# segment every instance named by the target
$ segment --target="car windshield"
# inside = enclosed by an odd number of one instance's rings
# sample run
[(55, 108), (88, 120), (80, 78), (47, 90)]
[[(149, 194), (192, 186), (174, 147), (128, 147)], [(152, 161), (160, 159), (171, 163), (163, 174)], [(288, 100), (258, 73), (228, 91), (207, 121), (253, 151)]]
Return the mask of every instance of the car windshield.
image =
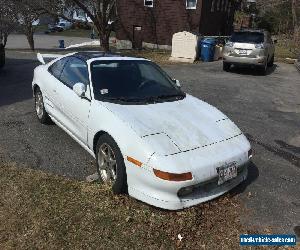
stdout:
[(102, 61), (94, 61), (91, 65), (91, 73), (95, 99), (103, 101), (117, 102), (136, 103), (162, 102), (183, 99), (185, 95), (170, 77), (158, 66), (150, 61), (138, 60), (104, 60)]
[(244, 43), (251, 43), (256, 44), (263, 43), (264, 41), (264, 34), (259, 32), (234, 32), (230, 39), (231, 42)]

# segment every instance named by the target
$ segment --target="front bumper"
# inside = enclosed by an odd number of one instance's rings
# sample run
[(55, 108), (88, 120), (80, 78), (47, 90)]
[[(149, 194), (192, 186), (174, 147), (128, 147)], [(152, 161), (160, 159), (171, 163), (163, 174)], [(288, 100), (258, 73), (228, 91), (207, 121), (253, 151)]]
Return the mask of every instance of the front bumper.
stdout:
[(213, 199), (218, 197), (229, 191), (238, 185), (242, 182), (247, 179), (248, 173), (248, 163), (243, 166), (243, 171), (235, 178), (226, 182), (219, 186), (217, 184), (216, 178), (212, 178), (211, 182), (200, 183), (194, 192), (184, 197), (178, 197), (177, 201), (173, 200), (169, 201), (163, 200), (158, 199), (148, 195), (149, 194), (144, 193), (140, 190), (130, 187), (128, 189), (129, 195), (154, 206), (165, 209), (170, 210), (178, 210), (190, 207)]
[[(151, 158), (148, 163), (149, 168), (144, 167), (138, 168), (130, 166), (127, 167), (127, 178), (129, 195), (137, 199), (145, 202), (154, 206), (170, 210), (176, 210), (188, 207), (213, 199), (229, 191), (247, 178), (249, 160), (248, 153), (251, 147), (244, 135), (239, 135), (227, 141), (215, 144), (195, 150), (169, 156), (155, 160), (155, 156)], [(160, 161), (162, 166), (177, 165), (181, 172), (192, 172), (193, 180), (179, 182), (163, 180), (155, 176), (151, 167), (157, 166)], [(226, 182), (221, 185), (217, 185), (218, 175), (217, 168), (235, 161), (238, 168), (238, 176), (230, 181)], [(197, 187), (188, 195), (184, 196), (178, 192), (182, 189), (190, 186)], [(163, 161), (165, 158), (169, 161)]]
[(249, 57), (233, 56), (224, 55), (223, 57), (223, 61), (228, 63), (240, 65), (246, 65), (261, 66), (265, 65), (266, 59), (267, 61), (266, 56), (262, 56), (253, 58)]

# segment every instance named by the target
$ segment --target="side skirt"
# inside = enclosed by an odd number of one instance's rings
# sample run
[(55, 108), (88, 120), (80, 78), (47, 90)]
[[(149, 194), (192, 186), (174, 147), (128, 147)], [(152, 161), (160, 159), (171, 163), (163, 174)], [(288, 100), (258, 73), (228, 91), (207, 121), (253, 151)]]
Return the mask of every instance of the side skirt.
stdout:
[(57, 120), (52, 116), (50, 115), (51, 118), (53, 122), (62, 129), (71, 137), (79, 144), (94, 158), (96, 158), (94, 152), (78, 139), (64, 126)]

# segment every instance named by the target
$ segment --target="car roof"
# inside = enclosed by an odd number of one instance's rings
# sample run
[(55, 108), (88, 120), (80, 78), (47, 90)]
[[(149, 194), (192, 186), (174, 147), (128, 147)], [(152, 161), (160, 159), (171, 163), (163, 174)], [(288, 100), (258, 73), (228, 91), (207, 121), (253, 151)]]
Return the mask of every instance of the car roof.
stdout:
[(261, 33), (265, 33), (268, 31), (261, 29), (242, 29), (238, 31), (234, 31), (237, 32), (252, 32)]
[(117, 53), (106, 52), (94, 51), (89, 51), (87, 52), (78, 52), (74, 54), (71, 55), (74, 56), (84, 61), (107, 60), (147, 60), (143, 58), (131, 57), (127, 57)]

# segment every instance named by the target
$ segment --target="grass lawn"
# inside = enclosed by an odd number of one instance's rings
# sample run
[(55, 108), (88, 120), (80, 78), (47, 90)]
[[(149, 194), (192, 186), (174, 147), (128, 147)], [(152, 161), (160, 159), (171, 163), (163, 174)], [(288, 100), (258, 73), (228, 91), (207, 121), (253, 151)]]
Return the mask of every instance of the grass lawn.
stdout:
[(49, 33), (49, 35), (58, 36), (76, 37), (79, 37), (90, 38), (91, 32), (91, 30), (79, 29), (70, 29), (60, 32), (53, 32)]
[[(0, 249), (97, 249), (133, 249), (172, 249), (176, 248), (205, 249), (239, 249), (239, 234), (252, 232), (240, 224), (239, 214), (244, 212), (236, 197), (227, 195), (210, 202), (177, 212), (166, 211), (152, 207), (127, 196), (113, 196), (107, 186), (95, 183), (92, 184), (64, 178), (34, 170), (8, 165), (1, 165), (0, 173)], [(182, 242), (178, 238), (178, 233), (183, 237)]]
[[(60, 32), (53, 32), (49, 33), (49, 35), (58, 36), (77, 37), (79, 37), (90, 38), (91, 32), (91, 30), (82, 29), (74, 28), (75, 29), (70, 29)], [(48, 31), (48, 26), (46, 25), (40, 25), (36, 27), (35, 33), (41, 33), (43, 34), (47, 29)], [(97, 31), (95, 31), (95, 37), (96, 39), (100, 37), (97, 35)], [(115, 36), (115, 32), (111, 32), (111, 37), (113, 37)]]
[(125, 50), (121, 51), (122, 56), (123, 55), (136, 57), (140, 57), (148, 59), (162, 65), (167, 64), (174, 64), (175, 62), (168, 61), (171, 55), (171, 51), (157, 50), (153, 50), (147, 49), (149, 50)]
[[(60, 32), (53, 32), (49, 33), (49, 35), (60, 36), (77, 37), (83, 37), (90, 38), (91, 30), (81, 29), (70, 29)], [(46, 25), (38, 25), (35, 30), (35, 33), (38, 34), (44, 34), (44, 32), (48, 30), (48, 26)]]

